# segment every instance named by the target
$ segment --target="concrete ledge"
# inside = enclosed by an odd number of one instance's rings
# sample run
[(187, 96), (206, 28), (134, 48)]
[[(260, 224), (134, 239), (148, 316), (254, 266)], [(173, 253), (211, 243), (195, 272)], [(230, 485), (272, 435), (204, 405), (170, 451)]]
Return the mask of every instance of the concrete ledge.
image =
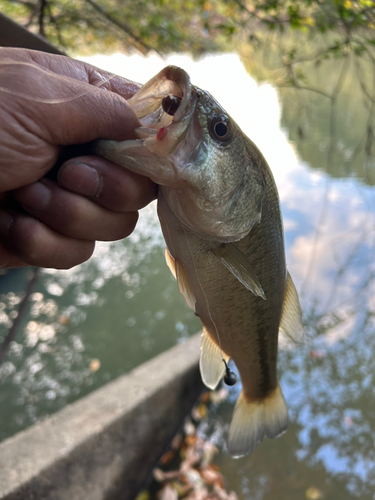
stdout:
[(128, 374), (113, 381), (50, 417), (0, 444), (0, 499), (5, 500), (88, 500), (132, 500), (168, 443), (176, 432), (203, 388), (198, 369), (200, 334), (145, 363)]

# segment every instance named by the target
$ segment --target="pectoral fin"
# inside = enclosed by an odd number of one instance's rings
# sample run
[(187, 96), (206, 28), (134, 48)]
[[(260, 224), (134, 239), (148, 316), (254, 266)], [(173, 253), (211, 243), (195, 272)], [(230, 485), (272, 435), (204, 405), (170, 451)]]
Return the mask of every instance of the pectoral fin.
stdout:
[(302, 313), (297, 292), (289, 272), (288, 271), (287, 278), (286, 289), (282, 312), (282, 315), (279, 329), (294, 343), (297, 344), (301, 341), (303, 334)]
[(203, 383), (209, 388), (213, 390), (215, 389), (225, 373), (225, 366), (223, 362), (223, 358), (227, 363), (230, 357), (223, 353), (222, 353), (216, 343), (213, 341), (204, 328), (202, 335), (201, 351), (200, 356), (200, 370)]
[(233, 275), (249, 290), (256, 296), (262, 297), (265, 301), (266, 299), (264, 292), (256, 274), (246, 256), (236, 247), (230, 243), (221, 246), (212, 251), (222, 262)]

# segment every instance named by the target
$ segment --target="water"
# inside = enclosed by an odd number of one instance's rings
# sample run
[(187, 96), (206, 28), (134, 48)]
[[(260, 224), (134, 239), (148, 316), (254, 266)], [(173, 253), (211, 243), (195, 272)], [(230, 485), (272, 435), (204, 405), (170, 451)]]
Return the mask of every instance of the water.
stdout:
[[(227, 489), (235, 491), (240, 499), (252, 500), (317, 498), (332, 499), (375, 499), (375, 427), (374, 352), (375, 194), (372, 186), (373, 158), (357, 148), (366, 131), (369, 109), (364, 105), (359, 87), (355, 85), (355, 74), (350, 70), (337, 104), (336, 126), (332, 135), (327, 125), (329, 105), (321, 96), (287, 92), (279, 93), (269, 84), (259, 85), (247, 75), (237, 55), (226, 55), (195, 62), (186, 57), (173, 57), (170, 62), (186, 67), (196, 84), (211, 91), (261, 149), (273, 170), (279, 190), (284, 220), (288, 268), (300, 293), (306, 328), (305, 343), (295, 350), (282, 338), (279, 359), (281, 385), (290, 410), (291, 426), (278, 440), (264, 440), (252, 455), (233, 461), (225, 450), (225, 434), (239, 389), (238, 385), (231, 389), (229, 399), (205, 423), (201, 432), (215, 441), (221, 451), (215, 460), (226, 478)], [(91, 261), (68, 271), (44, 270), (31, 301), (30, 310), (5, 362), (0, 369), (0, 439), (7, 437), (80, 397), (197, 331), (201, 324), (186, 306), (164, 262), (164, 247), (154, 205), (145, 208), (136, 232), (125, 241), (99, 245)], [(26, 283), (27, 271), (21, 270), (8, 274), (0, 280), (0, 339), (5, 335)], [(164, 66), (164, 62), (152, 57), (146, 62), (135, 56), (126, 59), (123, 75), (143, 82)], [(338, 73), (328, 70), (324, 82), (331, 88)], [(119, 72), (120, 59), (113, 57), (112, 62)], [(109, 59), (94, 64), (111, 64)]]

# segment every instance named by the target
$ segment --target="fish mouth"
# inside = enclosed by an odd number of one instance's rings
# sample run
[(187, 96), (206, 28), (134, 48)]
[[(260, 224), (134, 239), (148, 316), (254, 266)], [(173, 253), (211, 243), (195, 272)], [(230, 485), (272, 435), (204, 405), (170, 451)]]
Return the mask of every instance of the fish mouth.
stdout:
[[(142, 126), (135, 131), (140, 139), (156, 139), (159, 143), (163, 142), (164, 155), (169, 155), (172, 151), (172, 141), (177, 145), (186, 131), (190, 119), (194, 111), (197, 98), (190, 81), (189, 75), (181, 68), (174, 66), (168, 66), (161, 71), (145, 85), (128, 101), (139, 120)], [(166, 141), (162, 133), (157, 133), (163, 129), (164, 135), (167, 128), (173, 129), (173, 137)], [(146, 140), (146, 146), (151, 146)], [(180, 124), (178, 128), (174, 126)], [(169, 147), (165, 147), (168, 142)]]

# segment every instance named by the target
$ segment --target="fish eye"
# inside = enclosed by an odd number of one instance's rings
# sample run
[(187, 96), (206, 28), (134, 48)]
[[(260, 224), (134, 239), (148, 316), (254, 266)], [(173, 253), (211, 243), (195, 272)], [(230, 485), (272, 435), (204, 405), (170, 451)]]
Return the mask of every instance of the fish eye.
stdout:
[(215, 124), (214, 129), (215, 135), (220, 138), (224, 138), (227, 134), (228, 133), (228, 129), (227, 125), (223, 122), (220, 122)]
[(228, 141), (231, 137), (229, 122), (225, 118), (221, 117), (213, 120), (212, 121), (209, 128), (211, 137), (219, 142), (224, 142)]

